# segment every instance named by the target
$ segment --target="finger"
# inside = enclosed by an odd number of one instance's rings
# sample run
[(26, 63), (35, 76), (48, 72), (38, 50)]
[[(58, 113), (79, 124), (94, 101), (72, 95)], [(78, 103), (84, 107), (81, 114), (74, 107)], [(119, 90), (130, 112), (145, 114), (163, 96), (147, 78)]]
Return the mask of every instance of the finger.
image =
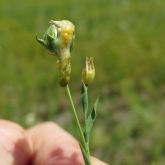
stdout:
[(108, 165), (108, 164), (101, 161), (93, 157), (91, 157), (91, 161), (92, 165)]
[(27, 131), (28, 136), (31, 141), (33, 148), (33, 154), (34, 152), (33, 159), (34, 160), (33, 164), (36, 165), (84, 165), (84, 163), (83, 159), (79, 145), (75, 139), (56, 124), (48, 122), (49, 123), (40, 124)]
[(24, 165), (28, 163), (31, 153), (27, 138), (26, 138), (24, 130), (18, 125), (14, 123), (4, 120), (0, 120), (0, 164), (3, 165)]

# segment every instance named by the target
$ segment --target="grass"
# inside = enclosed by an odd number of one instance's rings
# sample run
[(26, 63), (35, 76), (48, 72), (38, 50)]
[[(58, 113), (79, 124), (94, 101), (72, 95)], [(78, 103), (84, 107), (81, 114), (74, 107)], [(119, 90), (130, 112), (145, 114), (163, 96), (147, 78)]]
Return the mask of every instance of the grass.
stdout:
[[(47, 55), (48, 53), (35, 42), (35, 34), (42, 35), (47, 26), (47, 22), (51, 19), (71, 19), (76, 25), (76, 37), (75, 48), (72, 54), (72, 81), (71, 86), (72, 90), (76, 92), (74, 98), (78, 98), (77, 96), (80, 86), (80, 74), (84, 62), (85, 56), (94, 56), (95, 60), (97, 74), (95, 83), (91, 87), (90, 94), (96, 96), (99, 92), (102, 97), (101, 103), (99, 107), (99, 116), (93, 132), (92, 143), (91, 149), (95, 155), (112, 164), (117, 165), (134, 165), (139, 164), (148, 165), (152, 164), (163, 165), (165, 161), (164, 155), (165, 151), (164, 117), (165, 113), (165, 106), (164, 102), (165, 96), (165, 70), (165, 41), (164, 34), (165, 24), (164, 20), (165, 16), (165, 4), (164, 0), (152, 0), (148, 1), (138, 0), (111, 0), (93, 1), (82, 0), (78, 1), (74, 0), (69, 1), (65, 0), (56, 2), (52, 0), (44, 1), (34, 1), (2, 0), (0, 3), (0, 32), (1, 36), (0, 43), (0, 114), (1, 118), (9, 119), (20, 123), (26, 127), (30, 126), (42, 121), (52, 120), (57, 122), (74, 133), (74, 128), (72, 128), (71, 116), (67, 109), (69, 108), (63, 89), (60, 89), (57, 82), (57, 70), (55, 58)], [(77, 99), (77, 106), (79, 103), (79, 99)]]

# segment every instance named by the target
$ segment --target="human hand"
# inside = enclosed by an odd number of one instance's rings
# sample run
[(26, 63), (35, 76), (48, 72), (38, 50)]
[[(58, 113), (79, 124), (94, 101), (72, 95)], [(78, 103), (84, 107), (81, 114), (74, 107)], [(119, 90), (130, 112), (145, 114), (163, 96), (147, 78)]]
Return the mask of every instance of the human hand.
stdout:
[[(30, 129), (26, 130), (21, 127), (15, 123), (8, 121), (4, 120), (0, 120), (0, 165), (84, 165), (83, 157), (78, 143), (73, 137), (61, 128), (57, 124), (50, 122), (48, 122), (37, 125)], [(92, 165), (109, 165), (104, 163), (93, 157), (91, 158)]]

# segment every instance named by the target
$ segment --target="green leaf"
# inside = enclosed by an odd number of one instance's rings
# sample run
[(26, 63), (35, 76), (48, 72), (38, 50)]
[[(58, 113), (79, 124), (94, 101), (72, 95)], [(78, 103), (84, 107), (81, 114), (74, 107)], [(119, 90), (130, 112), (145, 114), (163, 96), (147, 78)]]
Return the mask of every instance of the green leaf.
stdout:
[(88, 135), (86, 129), (83, 133), (85, 140), (86, 143), (88, 143)]
[(99, 98), (97, 98), (95, 102), (92, 110), (87, 119), (87, 129), (86, 127), (87, 132), (86, 132), (89, 139), (93, 125), (96, 118), (97, 113), (96, 112), (99, 100)]
[(80, 143), (80, 146), (83, 156), (85, 163), (85, 165), (91, 165), (88, 154), (86, 152), (82, 145)]
[(45, 47), (48, 45), (46, 43), (45, 40), (38, 38), (38, 36), (36, 36), (36, 40), (42, 45)]
[(81, 93), (81, 100), (83, 108), (83, 111), (85, 115), (85, 119), (87, 117), (88, 111), (88, 87), (83, 83), (82, 82)]

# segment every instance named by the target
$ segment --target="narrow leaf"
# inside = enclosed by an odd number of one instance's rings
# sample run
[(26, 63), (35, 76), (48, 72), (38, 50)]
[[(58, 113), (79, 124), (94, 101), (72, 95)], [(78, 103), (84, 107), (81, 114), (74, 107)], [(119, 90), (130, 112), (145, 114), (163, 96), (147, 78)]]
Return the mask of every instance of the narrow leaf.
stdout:
[(94, 122), (96, 118), (97, 113), (96, 112), (99, 100), (99, 98), (97, 98), (95, 102), (92, 110), (87, 119), (87, 129), (86, 127), (87, 131), (87, 135), (89, 139), (91, 132)]
[(83, 83), (82, 82), (81, 93), (81, 100), (83, 108), (83, 111), (85, 115), (85, 119), (87, 117), (88, 109), (88, 87)]
[(36, 40), (42, 45), (46, 47), (46, 42), (42, 39), (38, 38), (38, 36), (36, 36)]
[(83, 133), (84, 135), (85, 141), (88, 142), (88, 135), (86, 129)]
[(85, 165), (91, 165), (89, 158), (85, 150), (81, 144), (80, 145), (80, 146), (83, 156), (85, 163)]

